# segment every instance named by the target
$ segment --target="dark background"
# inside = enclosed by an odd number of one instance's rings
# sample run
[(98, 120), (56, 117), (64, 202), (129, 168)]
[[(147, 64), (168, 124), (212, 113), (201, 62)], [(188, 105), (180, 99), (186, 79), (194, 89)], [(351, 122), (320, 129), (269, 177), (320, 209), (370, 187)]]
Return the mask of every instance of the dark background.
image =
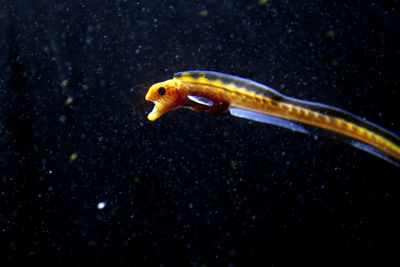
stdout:
[[(340, 107), (376, 123), (396, 133), (400, 133), (399, 106), (400, 44), (399, 1), (341, 1), (271, 0), (265, 5), (259, 5), (257, 0), (239, 1), (122, 1), (33, 1), (3, 0), (0, 5), (0, 263), (38, 263), (44, 261), (64, 263), (125, 263), (170, 266), (248, 266), (257, 261), (263, 266), (277, 266), (289, 263), (325, 265), (398, 260), (400, 219), (399, 202), (400, 169), (380, 159), (331, 138), (306, 136), (280, 128), (233, 117), (227, 114), (217, 116), (185, 110), (170, 112), (155, 122), (149, 122), (146, 117), (154, 105), (143, 98), (151, 84), (171, 78), (175, 72), (194, 69), (213, 70), (248, 78), (268, 85), (287, 95)], [(96, 207), (101, 201), (106, 203), (103, 209)], [(69, 96), (74, 101), (69, 105), (65, 104)]]

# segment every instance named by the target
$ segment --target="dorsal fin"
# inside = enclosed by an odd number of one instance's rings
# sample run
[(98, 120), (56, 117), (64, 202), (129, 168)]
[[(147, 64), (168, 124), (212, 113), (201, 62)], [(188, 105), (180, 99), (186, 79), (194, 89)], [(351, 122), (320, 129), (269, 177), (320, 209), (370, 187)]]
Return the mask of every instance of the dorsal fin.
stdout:
[(237, 90), (242, 90), (266, 97), (275, 100), (280, 101), (287, 97), (286, 96), (267, 86), (257, 82), (247, 79), (235, 76), (212, 71), (205, 71), (197, 70), (195, 71), (191, 71), (179, 72), (174, 75), (174, 78), (184, 82), (192, 82), (204, 84), (209, 84), (211, 83), (217, 86), (219, 85), (227, 87), (233, 87)]

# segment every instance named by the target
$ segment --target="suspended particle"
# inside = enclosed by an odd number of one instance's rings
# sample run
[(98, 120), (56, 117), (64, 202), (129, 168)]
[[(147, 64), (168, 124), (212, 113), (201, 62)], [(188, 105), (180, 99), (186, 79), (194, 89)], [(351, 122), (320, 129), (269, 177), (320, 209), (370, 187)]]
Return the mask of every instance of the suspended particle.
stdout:
[(103, 202), (99, 202), (97, 205), (97, 209), (101, 210), (105, 208), (106, 204), (106, 202), (102, 201)]
[(233, 160), (231, 160), (230, 163), (231, 168), (236, 169), (236, 167), (238, 164), (238, 162)]
[(61, 115), (59, 118), (59, 120), (63, 123), (66, 121), (67, 117), (65, 115)]
[(269, 0), (259, 0), (258, 3), (260, 5), (266, 5), (268, 1)]
[(61, 87), (64, 88), (68, 85), (69, 81), (67, 80), (63, 80), (60, 84)]
[(199, 12), (200, 16), (204, 17), (208, 16), (208, 10), (204, 10), (206, 9), (202, 10)]
[(78, 154), (76, 153), (72, 153), (70, 156), (70, 162), (72, 162), (76, 160), (78, 156)]
[(65, 102), (65, 106), (68, 106), (73, 102), (73, 98), (72, 97), (68, 97)]
[(333, 30), (328, 30), (326, 34), (327, 37), (330, 38), (334, 38), (334, 34), (335, 35)]

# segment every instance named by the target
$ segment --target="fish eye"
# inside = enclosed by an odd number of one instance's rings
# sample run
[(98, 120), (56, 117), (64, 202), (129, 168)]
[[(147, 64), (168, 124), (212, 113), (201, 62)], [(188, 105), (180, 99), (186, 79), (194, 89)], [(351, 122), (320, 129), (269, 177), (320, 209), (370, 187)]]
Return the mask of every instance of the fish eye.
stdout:
[(160, 87), (158, 90), (158, 94), (162, 96), (163, 95), (167, 92), (166, 91), (164, 87)]

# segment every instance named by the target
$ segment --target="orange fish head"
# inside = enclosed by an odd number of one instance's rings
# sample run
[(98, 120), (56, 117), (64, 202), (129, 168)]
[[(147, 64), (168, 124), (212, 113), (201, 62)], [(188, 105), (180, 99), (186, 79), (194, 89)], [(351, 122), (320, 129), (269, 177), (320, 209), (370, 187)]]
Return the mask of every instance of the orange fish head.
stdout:
[(151, 113), (149, 113), (148, 118), (151, 122), (157, 119), (165, 113), (181, 106), (183, 106), (184, 100), (187, 96), (185, 88), (181, 83), (182, 82), (173, 79), (158, 83), (151, 86), (146, 95), (145, 99), (148, 101), (152, 101), (155, 105)]

